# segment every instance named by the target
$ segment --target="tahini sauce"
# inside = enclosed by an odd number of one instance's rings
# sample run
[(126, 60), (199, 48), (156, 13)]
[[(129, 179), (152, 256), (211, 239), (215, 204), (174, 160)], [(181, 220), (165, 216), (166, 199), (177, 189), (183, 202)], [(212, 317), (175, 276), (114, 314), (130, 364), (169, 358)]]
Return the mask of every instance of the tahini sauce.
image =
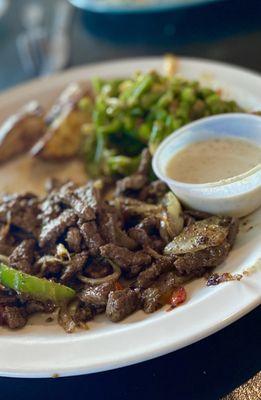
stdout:
[(167, 165), (166, 172), (169, 177), (178, 181), (186, 183), (193, 183), (198, 184), (215, 182), (236, 176), (246, 172), (255, 167), (261, 163), (261, 148), (246, 140), (229, 138), (225, 138), (207, 140), (190, 144), (171, 158)]

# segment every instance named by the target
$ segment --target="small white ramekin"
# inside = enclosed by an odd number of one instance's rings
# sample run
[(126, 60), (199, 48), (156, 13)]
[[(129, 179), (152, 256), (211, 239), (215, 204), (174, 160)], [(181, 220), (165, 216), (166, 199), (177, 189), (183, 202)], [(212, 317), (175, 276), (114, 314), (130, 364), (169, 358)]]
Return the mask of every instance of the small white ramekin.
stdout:
[(237, 113), (225, 114), (204, 118), (187, 125), (176, 131), (165, 139), (160, 145), (154, 155), (152, 164), (154, 172), (161, 180), (165, 182), (180, 200), (185, 205), (190, 208), (215, 214), (236, 216), (241, 217), (247, 215), (257, 209), (261, 204), (261, 164), (243, 174), (216, 182), (203, 184), (195, 184), (179, 182), (167, 176), (166, 168), (173, 155), (192, 143), (209, 139), (225, 137), (244, 139), (249, 141), (261, 147), (261, 117), (253, 115)]

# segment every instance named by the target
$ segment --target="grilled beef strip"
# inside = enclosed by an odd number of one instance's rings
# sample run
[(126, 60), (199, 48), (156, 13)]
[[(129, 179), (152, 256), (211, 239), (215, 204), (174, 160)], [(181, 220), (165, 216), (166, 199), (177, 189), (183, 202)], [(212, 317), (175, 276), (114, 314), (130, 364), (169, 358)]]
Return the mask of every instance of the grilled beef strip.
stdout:
[(52, 220), (47, 224), (43, 225), (39, 237), (39, 246), (42, 248), (46, 247), (50, 247), (55, 244), (57, 240), (65, 231), (68, 227), (74, 226), (77, 221), (77, 216), (73, 210), (67, 209), (62, 212), (59, 216)]
[(115, 286), (114, 282), (108, 281), (110, 282), (105, 282), (99, 285), (94, 286), (90, 286), (82, 290), (78, 295), (79, 299), (85, 304), (93, 309), (95, 313), (99, 313), (104, 312), (108, 301), (108, 297), (110, 292), (114, 290), (115, 290)]
[[(235, 239), (238, 229), (238, 220), (228, 217), (220, 218), (220, 226), (227, 228), (227, 235), (219, 246), (211, 246), (201, 249), (202, 244), (201, 239), (193, 250), (174, 255), (163, 255), (164, 242), (160, 237), (160, 214), (161, 206), (156, 203), (166, 191), (165, 185), (158, 181), (150, 183), (147, 177), (150, 166), (150, 156), (145, 150), (137, 173), (118, 183), (116, 193), (127, 197), (115, 198), (110, 205), (102, 199), (98, 183), (90, 182), (80, 188), (71, 182), (64, 184), (55, 183), (42, 201), (30, 193), (23, 195), (5, 196), (0, 203), (0, 247), (9, 257), (10, 264), (15, 268), (33, 274), (50, 278), (62, 283), (77, 286), (79, 304), (71, 317), (74, 325), (78, 326), (85, 323), (97, 314), (105, 311), (108, 318), (116, 323), (140, 308), (149, 314), (162, 306), (175, 287), (191, 277), (200, 276), (208, 269), (220, 264), (226, 257)], [(14, 329), (26, 325), (27, 316), (36, 312), (46, 312), (53, 310), (54, 305), (46, 304), (30, 299), (22, 298), (9, 291), (0, 288), (0, 325), (6, 325)], [(112, 267), (108, 261), (115, 263), (120, 267), (124, 276), (128, 278), (136, 278), (125, 289), (110, 280), (97, 285), (77, 281), (78, 274), (95, 279), (102, 278), (111, 274)], [(190, 226), (197, 222), (210, 216), (201, 212), (186, 210), (184, 214), (185, 226)], [(68, 253), (68, 259), (58, 258), (56, 252), (56, 246), (61, 243), (66, 246)]]
[(10, 266), (29, 274), (33, 274), (37, 273), (37, 269), (35, 268), (34, 267), (35, 257), (36, 241), (33, 239), (25, 239), (15, 248), (9, 257), (9, 260)]
[(90, 257), (83, 271), (84, 275), (92, 279), (98, 279), (103, 278), (111, 274), (112, 272), (112, 267), (109, 262), (108, 262), (102, 258), (96, 258)]
[(96, 183), (98, 182), (90, 181), (84, 186), (80, 187), (75, 190), (75, 195), (85, 204), (97, 214), (102, 203), (101, 196), (101, 191), (98, 186), (100, 186)]
[(26, 325), (27, 321), (26, 313), (24, 312), (23, 308), (18, 307), (14, 306), (10, 306), (6, 305), (7, 306), (0, 306), (0, 325), (4, 326), (5, 325), (9, 327), (11, 329), (16, 329), (24, 327)]
[(63, 284), (69, 281), (79, 273), (81, 272), (88, 259), (88, 253), (87, 251), (83, 251), (83, 252), (73, 255), (63, 271), (60, 280)]
[(98, 227), (95, 221), (84, 222), (82, 221), (78, 221), (78, 225), (83, 238), (89, 252), (92, 256), (98, 256), (100, 253), (100, 248), (104, 243), (104, 241), (101, 236), (99, 232)]
[(151, 166), (151, 157), (150, 153), (148, 149), (144, 149), (141, 155), (141, 160), (137, 172), (132, 175), (126, 177), (121, 180), (118, 180), (116, 184), (116, 196), (127, 195), (132, 196), (136, 196), (144, 187), (148, 182), (148, 177)]
[(25, 232), (33, 235), (37, 237), (39, 226), (39, 222), (37, 219), (39, 212), (39, 202), (38, 198), (34, 195), (30, 193), (25, 193), (24, 195), (20, 195), (16, 194), (8, 196), (3, 197), (0, 203), (0, 222), (5, 224), (12, 225), (20, 229)]
[(152, 285), (154, 281), (156, 281), (160, 275), (171, 270), (175, 268), (175, 258), (166, 256), (162, 256), (156, 260), (155, 261), (150, 267), (141, 272), (140, 273), (137, 278), (135, 282), (135, 286), (139, 288), (145, 289)]
[(113, 209), (112, 211), (112, 207), (107, 206), (103, 206), (103, 209), (99, 216), (99, 229), (103, 238), (106, 243), (111, 243), (116, 244), (120, 246), (125, 247), (130, 250), (133, 250), (137, 248), (137, 244), (135, 240), (128, 235), (126, 231), (122, 229), (122, 222), (119, 217), (119, 213)]
[(62, 203), (74, 210), (75, 214), (84, 221), (91, 221), (95, 219), (95, 210), (91, 207), (83, 196), (79, 196), (75, 186), (70, 185), (70, 181), (60, 189), (59, 193), (59, 197)]
[(81, 251), (83, 243), (82, 242), (82, 236), (80, 231), (78, 227), (74, 226), (76, 227), (70, 227), (67, 232), (66, 236), (65, 241), (67, 244), (69, 251), (74, 253), (78, 253)]
[(113, 322), (118, 322), (122, 320), (131, 314), (139, 308), (140, 304), (140, 298), (139, 293), (137, 290), (126, 288), (122, 290), (110, 291), (106, 308), (106, 317)]
[(139, 195), (139, 199), (142, 201), (145, 201), (152, 204), (156, 203), (163, 198), (167, 191), (167, 185), (163, 182), (159, 180), (157, 180), (152, 182), (146, 186), (142, 189)]
[(102, 256), (110, 260), (116, 264), (119, 265), (123, 272), (129, 277), (133, 277), (137, 275), (144, 267), (148, 266), (151, 262), (151, 257), (147, 253), (142, 250), (134, 252), (122, 247), (118, 246), (114, 244), (110, 243), (100, 247), (100, 251)]
[(95, 315), (94, 309), (90, 307), (83, 303), (80, 303), (77, 307), (75, 312), (73, 316), (73, 319), (77, 326), (81, 326), (81, 324), (84, 324), (89, 321), (92, 320)]
[(175, 272), (171, 271), (165, 273), (161, 275), (155, 283), (143, 291), (141, 296), (142, 300), (142, 308), (146, 313), (150, 313), (154, 312), (161, 307), (167, 303), (167, 298), (170, 297), (171, 293), (177, 285), (176, 281), (176, 277)]
[(13, 251), (16, 246), (16, 242), (17, 242), (16, 238), (14, 237), (10, 231), (10, 225), (6, 224), (2, 224), (1, 226), (0, 224), (0, 254), (5, 256), (9, 256)]
[(162, 252), (165, 242), (159, 237), (159, 229), (160, 221), (158, 217), (153, 216), (145, 218), (139, 223), (135, 226), (129, 229), (128, 233), (130, 237), (134, 239), (139, 245), (143, 247), (145, 246), (149, 246), (157, 251)]

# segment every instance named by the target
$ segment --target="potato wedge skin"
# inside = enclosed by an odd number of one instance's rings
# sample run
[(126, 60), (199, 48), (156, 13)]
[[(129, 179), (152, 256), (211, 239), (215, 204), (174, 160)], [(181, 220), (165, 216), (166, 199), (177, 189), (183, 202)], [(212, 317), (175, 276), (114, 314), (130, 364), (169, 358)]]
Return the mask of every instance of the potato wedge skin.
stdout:
[(81, 142), (81, 128), (83, 124), (91, 122), (91, 113), (78, 107), (79, 100), (86, 96), (92, 100), (92, 94), (90, 90), (90, 86), (79, 82), (71, 84), (63, 91), (58, 100), (46, 116), (47, 125), (49, 124), (45, 134), (40, 139), (31, 150), (31, 155), (47, 160), (57, 160), (70, 158), (75, 156), (78, 154)]
[(29, 150), (34, 144), (43, 134), (46, 127), (44, 119), (44, 114), (42, 109), (36, 101), (32, 101), (24, 106), (15, 114), (6, 119), (0, 127), (0, 163), (4, 162)]

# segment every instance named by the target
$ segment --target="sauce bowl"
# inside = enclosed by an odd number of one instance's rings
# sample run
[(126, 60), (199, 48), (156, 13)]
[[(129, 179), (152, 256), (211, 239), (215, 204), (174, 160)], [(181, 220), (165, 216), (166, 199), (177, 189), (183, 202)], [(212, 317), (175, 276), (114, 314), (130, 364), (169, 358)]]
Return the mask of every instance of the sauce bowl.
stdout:
[(169, 177), (166, 171), (168, 163), (174, 155), (189, 145), (196, 142), (210, 139), (225, 138), (245, 139), (260, 147), (261, 147), (261, 117), (255, 115), (236, 113), (207, 117), (191, 123), (176, 131), (166, 138), (160, 145), (154, 154), (152, 163), (154, 172), (160, 179), (166, 183), (184, 205), (190, 208), (208, 212), (213, 214), (226, 215), (241, 217), (251, 213), (261, 205), (261, 164), (242, 174), (215, 182), (200, 184), (186, 183), (175, 180)]

